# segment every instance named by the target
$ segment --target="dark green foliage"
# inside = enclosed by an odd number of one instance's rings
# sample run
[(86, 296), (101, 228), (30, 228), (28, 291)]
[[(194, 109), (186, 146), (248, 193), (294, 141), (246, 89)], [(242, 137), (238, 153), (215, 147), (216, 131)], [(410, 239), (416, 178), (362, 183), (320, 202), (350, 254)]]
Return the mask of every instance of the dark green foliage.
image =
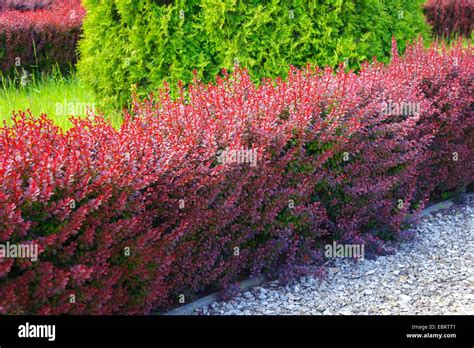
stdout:
[(146, 0), (83, 0), (88, 13), (84, 25), (84, 38), (80, 45), (81, 60), (78, 65), (79, 74), (98, 95), (104, 104), (125, 105), (135, 88), (140, 96), (160, 88), (163, 81), (169, 81), (173, 87), (179, 79), (188, 84), (193, 78), (193, 70), (197, 71), (197, 76), (204, 81), (212, 81), (222, 68), (231, 69), (236, 63), (249, 69), (253, 78), (285, 76), (290, 64), (300, 67), (308, 63), (334, 66), (342, 62), (356, 69), (363, 60), (370, 60), (374, 56), (382, 60), (389, 59), (392, 35), (398, 40), (400, 50), (404, 49), (407, 41), (427, 32), (422, 11), (423, 0), (319, 0), (315, 1), (299, 0), (292, 1), (270, 0), (188, 0), (168, 1)]

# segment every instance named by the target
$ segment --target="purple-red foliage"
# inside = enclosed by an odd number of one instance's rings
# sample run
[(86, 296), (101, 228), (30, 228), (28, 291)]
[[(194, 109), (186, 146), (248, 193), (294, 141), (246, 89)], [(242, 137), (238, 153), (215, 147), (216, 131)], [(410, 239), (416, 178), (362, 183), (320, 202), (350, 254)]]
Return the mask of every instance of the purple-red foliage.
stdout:
[(54, 1), (11, 1), (4, 4), (3, 10), (0, 8), (0, 50), (1, 54), (0, 65), (0, 71), (7, 72), (16, 67), (18, 69), (34, 66), (40, 68), (47, 68), (57, 64), (61, 67), (67, 67), (77, 60), (76, 46), (81, 33), (82, 20), (86, 11), (82, 8), (80, 0), (56, 0)]
[(428, 22), (432, 27), (433, 33), (441, 37), (449, 37), (454, 34), (458, 35), (462, 35), (469, 38), (471, 35), (474, 23), (474, 2), (471, 0), (428, 0), (424, 7), (424, 11)]
[(0, 3), (0, 12), (7, 10), (22, 10), (24, 11), (29, 10), (33, 10), (44, 9), (50, 7), (52, 3), (52, 0), (3, 0)]
[[(378, 63), (364, 65), (359, 73), (314, 68), (292, 69), (287, 80), (265, 80), (257, 87), (244, 69), (218, 79), (215, 85), (195, 82), (174, 101), (167, 90), (136, 104), (118, 131), (99, 117), (74, 121), (74, 127), (64, 133), (43, 115), (38, 120), (24, 114), (17, 115), (13, 125), (0, 129), (0, 243), (38, 243), (41, 251), (38, 263), (22, 259), (0, 260), (0, 313), (85, 314), (147, 313), (176, 303), (182, 293), (187, 300), (204, 291), (224, 288), (230, 295), (241, 278), (267, 271), (287, 279), (319, 270), (324, 244), (336, 241), (366, 244), (366, 252), (390, 252), (387, 240), (404, 238), (400, 232), (405, 215), (419, 209), (435, 189), (459, 187), (473, 182), (472, 48), (434, 46), (426, 50), (420, 42), (409, 48), (403, 58), (395, 55), (388, 66)], [(253, 149), (259, 154), (256, 167), (246, 163), (222, 163), (217, 160), (218, 150), (225, 149)], [(397, 114), (381, 112), (386, 101), (420, 103), (417, 114)], [(453, 161), (453, 151), (458, 153), (457, 161)], [(70, 303), (70, 295), (75, 295), (75, 303)]]

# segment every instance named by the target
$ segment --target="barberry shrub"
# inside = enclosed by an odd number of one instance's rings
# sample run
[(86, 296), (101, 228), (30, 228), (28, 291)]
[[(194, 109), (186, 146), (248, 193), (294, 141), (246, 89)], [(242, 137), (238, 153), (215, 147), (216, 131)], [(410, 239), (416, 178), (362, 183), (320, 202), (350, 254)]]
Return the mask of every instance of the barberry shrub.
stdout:
[(400, 57), (394, 44), (391, 63), (363, 64), (358, 74), (343, 68), (291, 68), (287, 78), (265, 79), (256, 85), (247, 70), (238, 68), (231, 74), (224, 71), (212, 85), (196, 80), (186, 89), (181, 86), (175, 98), (167, 88), (143, 100), (136, 100), (120, 129), (113, 128), (101, 118), (76, 120), (70, 130), (62, 131), (43, 115), (36, 119), (21, 112), (10, 126), (4, 126), (0, 133), (0, 243), (32, 244), (40, 246), (39, 260), (7, 258), (0, 260), (0, 314), (75, 314), (142, 314), (165, 309), (208, 291), (224, 289), (228, 295), (236, 290), (236, 283), (244, 277), (269, 274), (285, 281), (321, 270), (324, 245), (334, 241), (366, 245), (366, 253), (391, 253), (395, 244), (407, 236), (403, 232), (405, 217), (420, 210), (436, 189), (453, 189), (473, 183), (473, 58), (471, 48), (459, 44), (449, 49), (435, 45), (427, 49), (419, 41)]
[(62, 69), (67, 69), (77, 61), (77, 42), (82, 32), (81, 27), (85, 13), (80, 0), (40, 0), (31, 1), (10, 0), (0, 5), (0, 72), (8, 75), (16, 71), (24, 69), (29, 72), (39, 70), (48, 70), (53, 66), (57, 66)]
[(457, 35), (461, 35), (465, 37), (471, 37), (474, 23), (474, 4), (472, 0), (428, 0), (424, 7), (424, 12), (426, 16), (428, 23), (432, 26), (432, 30), (434, 34), (440, 37), (449, 38)]
[(103, 105), (124, 105), (128, 102), (132, 89), (142, 96), (161, 87), (164, 79), (174, 85), (181, 79), (185, 85), (192, 81), (194, 69), (202, 81), (212, 81), (222, 68), (232, 69), (235, 64), (248, 69), (253, 80), (257, 81), (263, 77), (287, 76), (289, 64), (303, 68), (308, 61), (321, 66), (335, 66), (344, 60), (347, 66), (358, 67), (361, 62), (375, 56), (383, 61), (390, 57), (390, 41), (393, 35), (399, 42), (403, 51), (405, 42), (428, 32), (422, 10), (423, 0), (327, 0), (290, 2), (286, 1), (222, 1), (218, 3), (209, 0), (173, 1), (140, 0), (132, 2), (125, 0), (85, 0), (84, 5), (87, 10), (84, 26), (84, 37), (80, 44), (81, 59), (78, 64), (79, 75), (102, 100)]
[(0, 12), (7, 10), (32, 10), (43, 9), (48, 8), (51, 4), (53, 0), (3, 0), (0, 4)]

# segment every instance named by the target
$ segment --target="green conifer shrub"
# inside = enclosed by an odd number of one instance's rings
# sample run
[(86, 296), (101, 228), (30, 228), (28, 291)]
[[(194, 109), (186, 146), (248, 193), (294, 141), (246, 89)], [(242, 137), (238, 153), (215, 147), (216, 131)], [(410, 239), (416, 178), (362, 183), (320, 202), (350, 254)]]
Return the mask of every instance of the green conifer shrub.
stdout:
[(427, 29), (422, 10), (423, 0), (244, 0), (82, 0), (87, 12), (84, 24), (84, 37), (80, 44), (81, 59), (78, 65), (79, 75), (102, 100), (104, 104), (125, 106), (134, 90), (141, 96), (162, 86), (163, 81), (168, 81), (173, 88), (179, 80), (186, 84), (193, 80), (193, 70), (201, 80), (210, 81), (224, 68), (231, 69), (237, 64), (248, 69), (255, 80), (265, 77), (285, 76), (290, 65), (301, 67), (308, 63), (334, 66), (342, 62), (355, 69), (362, 61), (369, 60), (374, 56), (383, 61), (389, 58), (392, 36), (397, 39), (399, 48), (403, 50), (407, 41), (419, 35), (426, 35)]

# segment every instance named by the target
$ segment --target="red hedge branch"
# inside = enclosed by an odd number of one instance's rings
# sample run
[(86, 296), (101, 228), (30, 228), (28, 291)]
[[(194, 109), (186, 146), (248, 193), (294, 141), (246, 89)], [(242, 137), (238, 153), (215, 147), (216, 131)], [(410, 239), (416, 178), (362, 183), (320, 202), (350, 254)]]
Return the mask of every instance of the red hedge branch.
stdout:
[(462, 35), (469, 38), (471, 35), (474, 23), (474, 2), (471, 0), (428, 0), (424, 8), (425, 15), (429, 24), (432, 26), (433, 33), (441, 37), (450, 37), (453, 35)]
[(64, 133), (43, 115), (38, 120), (24, 114), (16, 115), (13, 126), (0, 129), (0, 242), (39, 244), (39, 261), (6, 258), (0, 262), (0, 313), (82, 314), (147, 313), (176, 303), (181, 294), (188, 300), (205, 290), (230, 289), (241, 278), (265, 272), (287, 279), (317, 271), (323, 261), (322, 248), (327, 242), (366, 243), (366, 253), (391, 253), (395, 242), (405, 237), (403, 218), (421, 208), (434, 190), (464, 187), (473, 182), (473, 61), (471, 48), (455, 47), (449, 50), (436, 46), (425, 50), (421, 42), (409, 48), (404, 57), (394, 56), (388, 67), (378, 63), (364, 66), (359, 73), (318, 69), (292, 70), (287, 80), (264, 81), (258, 88), (243, 69), (219, 79), (215, 85), (196, 83), (174, 101), (167, 92), (138, 103), (118, 131), (99, 117), (92, 120), (75, 120), (74, 128)]
[(56, 64), (63, 68), (75, 63), (77, 59), (76, 45), (81, 33), (82, 20), (85, 12), (81, 5), (80, 0), (63, 0), (52, 2), (50, 6), (41, 6), (37, 4), (11, 5), (0, 11), (0, 70), (5, 73), (14, 68), (29, 68), (33, 66), (43, 69)]

